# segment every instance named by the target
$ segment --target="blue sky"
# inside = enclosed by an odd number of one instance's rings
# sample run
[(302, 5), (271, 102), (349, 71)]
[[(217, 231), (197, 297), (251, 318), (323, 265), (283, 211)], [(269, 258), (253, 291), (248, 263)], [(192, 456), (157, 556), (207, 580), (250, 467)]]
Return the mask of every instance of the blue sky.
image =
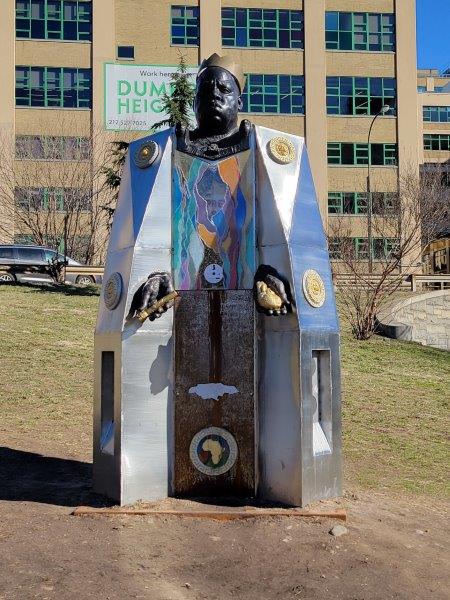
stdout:
[(416, 4), (417, 8), (417, 39), (418, 55), (417, 59), (419, 68), (436, 68), (441, 70), (450, 67), (450, 0), (417, 0)]

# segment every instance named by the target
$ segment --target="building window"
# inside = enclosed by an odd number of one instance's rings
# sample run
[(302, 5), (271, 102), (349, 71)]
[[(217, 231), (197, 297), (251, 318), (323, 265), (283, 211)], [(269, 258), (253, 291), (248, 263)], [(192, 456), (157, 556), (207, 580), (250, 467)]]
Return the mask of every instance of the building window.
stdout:
[(304, 77), (295, 75), (255, 74), (248, 74), (246, 86), (242, 96), (243, 102), (243, 112), (254, 113), (299, 114), (304, 114), (305, 106)]
[(198, 7), (192, 6), (182, 6), (176, 5), (171, 7), (171, 43), (176, 45), (197, 46), (199, 45), (199, 11)]
[(424, 134), (424, 150), (445, 151), (450, 151), (450, 134)]
[(328, 192), (328, 214), (347, 214), (352, 215), (367, 214), (367, 193), (345, 192)]
[(426, 122), (435, 122), (450, 123), (450, 106), (423, 106), (423, 120)]
[[(328, 192), (328, 214), (333, 215), (366, 215), (368, 204), (366, 192)], [(372, 192), (372, 213), (387, 216), (397, 214), (399, 205), (398, 198), (398, 194), (394, 192)]]
[(40, 136), (28, 136), (16, 136), (15, 143), (15, 158), (21, 160), (88, 160), (91, 156), (91, 142), (90, 138), (74, 137)]
[[(329, 250), (330, 258), (334, 260), (341, 260), (346, 257), (351, 260), (355, 259), (363, 261), (369, 259), (369, 245), (368, 238), (362, 237), (350, 238), (342, 238), (336, 237), (329, 240)], [(371, 256), (373, 260), (392, 260), (394, 252), (398, 251), (399, 243), (396, 238), (376, 238), (372, 239)]]
[(444, 274), (448, 272), (447, 250), (448, 249), (444, 248), (433, 252), (433, 272), (436, 273), (444, 273)]
[(395, 51), (395, 18), (394, 14), (390, 14), (349, 12), (326, 12), (326, 49), (333, 50), (368, 51)]
[(332, 142), (327, 144), (328, 164), (333, 165), (351, 165), (355, 166), (368, 164), (389, 166), (396, 165), (397, 161), (397, 144), (381, 144), (373, 143), (369, 147), (367, 143), (346, 143)]
[(303, 11), (294, 10), (244, 8), (222, 8), (222, 46), (244, 47), (302, 49), (304, 45), (304, 30)]
[(56, 40), (87, 41), (92, 40), (92, 2), (85, 0), (16, 0), (16, 38)]
[(129, 60), (134, 60), (135, 56), (134, 50), (134, 46), (118, 46), (117, 49), (117, 57), (118, 59)]
[(16, 66), (16, 106), (67, 108), (91, 108), (92, 87), (91, 70), (73, 68)]
[(90, 211), (92, 207), (91, 199), (92, 195), (89, 189), (56, 187), (15, 187), (15, 200), (17, 207), (25, 211), (47, 211), (51, 212), (58, 211), (62, 212), (68, 210), (74, 213)]
[(396, 96), (396, 80), (392, 78), (345, 77), (327, 77), (327, 113), (330, 115), (376, 115), (385, 104), (393, 107), (389, 114), (396, 114), (395, 106)]

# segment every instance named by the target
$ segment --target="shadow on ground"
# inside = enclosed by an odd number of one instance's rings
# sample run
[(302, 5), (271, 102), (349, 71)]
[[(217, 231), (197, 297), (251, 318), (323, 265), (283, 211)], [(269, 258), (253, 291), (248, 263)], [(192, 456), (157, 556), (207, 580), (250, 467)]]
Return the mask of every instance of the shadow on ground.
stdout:
[(49, 283), (45, 282), (41, 283), (18, 283), (10, 284), (23, 289), (27, 288), (38, 293), (56, 293), (68, 296), (100, 296), (100, 286), (95, 284), (83, 286), (79, 285), (63, 284)]
[(6, 447), (0, 447), (0, 500), (34, 502), (73, 507), (82, 505), (96, 507), (112, 506), (112, 502), (105, 498), (92, 492), (92, 464), (79, 461), (45, 456), (35, 453), (27, 452)]

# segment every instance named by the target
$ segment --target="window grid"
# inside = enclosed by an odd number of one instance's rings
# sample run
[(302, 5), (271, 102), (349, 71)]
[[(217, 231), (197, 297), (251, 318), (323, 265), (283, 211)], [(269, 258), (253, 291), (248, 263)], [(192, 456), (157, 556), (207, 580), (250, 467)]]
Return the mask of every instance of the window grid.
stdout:
[(75, 137), (39, 136), (28, 136), (16, 136), (15, 145), (15, 157), (20, 160), (88, 160), (91, 155), (91, 142), (89, 138)]
[(300, 49), (304, 48), (304, 27), (303, 12), (295, 10), (269, 9), (245, 8), (222, 8), (222, 46), (243, 47), (276, 48)]
[[(367, 215), (367, 192), (328, 192), (328, 214), (351, 215)], [(398, 208), (398, 194), (394, 192), (372, 192), (372, 212), (375, 214), (395, 214)]]
[(333, 50), (374, 51), (395, 51), (395, 14), (379, 13), (339, 12), (333, 11), (331, 12), (326, 12), (326, 49)]
[(18, 207), (23, 210), (28, 211), (41, 211), (52, 210), (62, 212), (69, 208), (75, 211), (89, 211), (91, 208), (91, 202), (89, 190), (85, 190), (78, 188), (50, 187), (15, 187), (15, 200)]
[[(329, 250), (330, 258), (334, 260), (341, 260), (343, 248), (345, 253), (350, 251), (355, 258), (359, 260), (369, 260), (369, 247), (368, 238), (360, 237), (355, 238), (331, 238), (329, 242)], [(399, 241), (395, 238), (375, 238), (372, 241), (371, 254), (372, 260), (390, 260), (393, 253), (397, 251), (399, 247)]]
[(195, 46), (199, 46), (199, 11), (198, 7), (192, 6), (171, 5), (171, 43), (175, 45)]
[(304, 114), (305, 110), (305, 100), (304, 77), (296, 75), (252, 74), (247, 74), (247, 83), (242, 97), (243, 101), (243, 112), (252, 113), (298, 114)]
[(450, 106), (423, 106), (423, 120), (426, 122), (435, 122), (450, 123)]
[(85, 69), (71, 68), (16, 66), (16, 106), (46, 107), (61, 108), (90, 108), (92, 92), (91, 77), (91, 69)]
[(367, 193), (351, 192), (328, 192), (328, 214), (350, 214), (352, 215), (367, 214)]
[(90, 0), (16, 0), (16, 38), (57, 40), (88, 41), (92, 40), (92, 4)]
[(345, 165), (349, 166), (368, 165), (370, 160), (370, 165), (379, 166), (394, 166), (397, 162), (397, 144), (370, 144), (370, 149), (367, 143), (349, 143), (329, 142), (327, 146), (328, 164), (333, 165)]
[(396, 80), (392, 78), (347, 77), (327, 77), (327, 114), (346, 115), (376, 115), (384, 105), (388, 105), (392, 107), (389, 114), (396, 115), (395, 105), (396, 95)]
[(424, 150), (445, 151), (450, 151), (450, 134), (424, 134)]

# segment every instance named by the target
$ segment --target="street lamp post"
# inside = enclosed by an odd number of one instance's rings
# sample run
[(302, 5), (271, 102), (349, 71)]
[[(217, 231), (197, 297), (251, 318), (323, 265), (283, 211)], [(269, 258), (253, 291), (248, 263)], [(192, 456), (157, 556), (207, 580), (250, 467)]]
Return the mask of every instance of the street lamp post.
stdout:
[(370, 179), (371, 154), (370, 143), (370, 138), (374, 123), (379, 116), (387, 114), (390, 111), (391, 107), (386, 103), (374, 117), (372, 121), (369, 129), (367, 147), (368, 145), (368, 155), (367, 178), (367, 211), (368, 219), (367, 223), (368, 235), (368, 266), (369, 274), (371, 274), (373, 270), (373, 265), (372, 246), (373, 242), (372, 227), (372, 211), (373, 207), (372, 202), (372, 197)]

